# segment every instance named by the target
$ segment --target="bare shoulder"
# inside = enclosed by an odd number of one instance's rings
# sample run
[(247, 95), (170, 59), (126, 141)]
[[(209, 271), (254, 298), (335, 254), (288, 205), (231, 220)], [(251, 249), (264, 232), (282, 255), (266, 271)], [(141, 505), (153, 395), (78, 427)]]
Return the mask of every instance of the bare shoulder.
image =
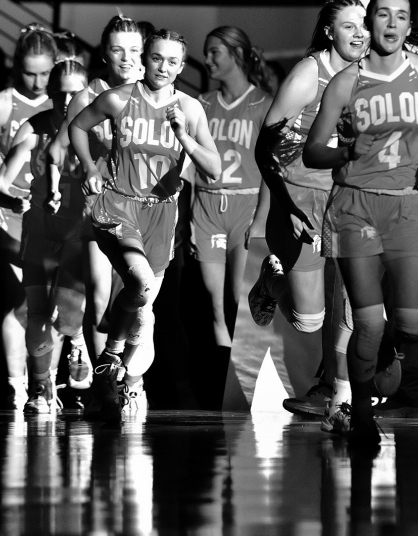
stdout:
[(131, 96), (134, 84), (128, 84), (120, 86), (105, 91), (98, 96), (93, 103), (108, 116), (117, 117), (125, 106)]
[(12, 109), (12, 88), (8, 88), (0, 92), (0, 127), (5, 125), (10, 116)]
[(84, 89), (80, 91), (72, 97), (68, 107), (67, 117), (68, 117), (70, 121), (79, 113), (89, 104), (89, 97), (88, 88), (84, 88)]

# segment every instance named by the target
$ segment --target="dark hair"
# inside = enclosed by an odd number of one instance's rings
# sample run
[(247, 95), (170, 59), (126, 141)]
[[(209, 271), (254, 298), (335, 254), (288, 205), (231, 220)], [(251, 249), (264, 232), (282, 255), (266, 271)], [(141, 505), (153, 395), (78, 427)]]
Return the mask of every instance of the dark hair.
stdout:
[(329, 50), (332, 48), (332, 42), (327, 35), (325, 31), (326, 26), (332, 29), (332, 27), (339, 11), (352, 6), (359, 6), (364, 8), (364, 6), (360, 0), (328, 0), (324, 6), (320, 10), (310, 45), (305, 55), (306, 56), (318, 51)]
[(262, 54), (262, 50), (252, 45), (248, 36), (242, 29), (232, 26), (222, 26), (216, 28), (209, 33), (205, 39), (204, 50), (205, 56), (208, 41), (210, 37), (214, 37), (220, 39), (227, 49), (230, 55), (234, 58), (236, 63), (240, 67), (247, 77), (248, 81), (258, 87), (268, 92), (271, 92), (270, 81), (270, 75), (264, 58)]
[(144, 44), (146, 40), (156, 29), (152, 23), (147, 21), (138, 21), (136, 24), (142, 36), (143, 40)]
[(105, 53), (106, 47), (109, 41), (110, 35), (113, 33), (119, 33), (123, 32), (132, 33), (138, 33), (142, 38), (142, 35), (136, 23), (131, 19), (120, 14), (113, 17), (108, 23), (102, 33), (101, 40), (101, 49), (102, 57)]
[(84, 48), (80, 42), (73, 33), (67, 30), (57, 33), (53, 33), (58, 49), (58, 53), (62, 53), (66, 57), (70, 59), (74, 59), (84, 54)]
[(72, 59), (66, 59), (58, 62), (51, 71), (48, 83), (47, 90), (49, 96), (51, 96), (54, 91), (56, 91), (60, 84), (63, 77), (68, 76), (74, 75), (78, 75), (84, 78), (87, 86), (87, 71), (83, 65), (77, 61)]
[(187, 56), (187, 43), (184, 37), (180, 34), (176, 32), (166, 29), (162, 29), (158, 30), (155, 30), (146, 40), (144, 44), (144, 49), (142, 55), (143, 59), (142, 63), (145, 65), (144, 59), (149, 52), (151, 45), (155, 42), (159, 40), (168, 40), (180, 43), (182, 47), (183, 51), (183, 61), (185, 61)]
[(17, 42), (14, 55), (13, 70), (15, 79), (19, 79), (21, 72), (22, 62), (25, 57), (29, 55), (49, 55), (54, 63), (57, 55), (57, 46), (52, 33), (48, 30), (44, 29), (39, 23), (33, 23), (21, 29), (21, 35)]

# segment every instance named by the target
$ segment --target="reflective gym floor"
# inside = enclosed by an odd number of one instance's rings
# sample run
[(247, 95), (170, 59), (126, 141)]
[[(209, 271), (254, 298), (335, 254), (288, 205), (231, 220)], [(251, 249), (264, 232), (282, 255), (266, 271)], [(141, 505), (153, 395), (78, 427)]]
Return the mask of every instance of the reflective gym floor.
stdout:
[(418, 419), (378, 420), (383, 430), (380, 451), (375, 458), (349, 453), (345, 439), (321, 432), (319, 420), (309, 420), (286, 412), (256, 413), (149, 411), (147, 415), (130, 416), (122, 426), (111, 426), (98, 422), (85, 422), (76, 411), (66, 410), (58, 416), (27, 417), (4, 411), (0, 413), (1, 512), (0, 531), (1, 536), (42, 535), (89, 535), (216, 536), (220, 535), (283, 536), (417, 536), (418, 529)]

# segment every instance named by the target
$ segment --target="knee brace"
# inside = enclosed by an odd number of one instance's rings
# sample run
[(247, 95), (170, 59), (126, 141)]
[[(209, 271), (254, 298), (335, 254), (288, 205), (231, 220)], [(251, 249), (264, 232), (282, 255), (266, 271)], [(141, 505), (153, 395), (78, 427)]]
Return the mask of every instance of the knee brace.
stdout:
[(398, 332), (400, 336), (406, 339), (411, 342), (418, 342), (418, 309), (406, 308), (394, 308), (393, 313), (395, 321), (395, 325)]
[(383, 303), (375, 305), (353, 310), (354, 333), (355, 333), (354, 341), (355, 359), (350, 359), (350, 372), (355, 380), (362, 381), (366, 381), (372, 379), (374, 375), (378, 357), (379, 350), (385, 328), (384, 309)]
[(58, 287), (54, 294), (55, 309), (54, 312), (54, 327), (59, 333), (71, 337), (76, 336), (81, 332), (85, 308), (85, 295), (76, 291), (66, 288)]
[(353, 330), (353, 323), (352, 312), (350, 304), (348, 298), (344, 298), (343, 303), (343, 314), (339, 326), (335, 346), (335, 350), (340, 353), (346, 355), (349, 341), (351, 337)]
[(39, 314), (33, 314), (28, 317), (28, 324), (25, 337), (26, 341), (26, 346), (29, 354), (35, 357), (40, 357), (46, 354), (53, 349), (53, 341), (51, 331), (52, 324), (51, 319)]
[(134, 351), (129, 361), (128, 368), (129, 374), (134, 377), (142, 375), (149, 368), (153, 361), (155, 353), (154, 344), (154, 315), (152, 309), (152, 304), (148, 303), (147, 305), (139, 309), (137, 318), (134, 323), (127, 337), (126, 342), (134, 347)]
[(319, 313), (313, 314), (304, 314), (298, 313), (294, 310), (292, 310), (292, 315), (293, 319), (292, 324), (295, 329), (302, 332), (310, 333), (314, 332), (318, 330), (322, 327), (324, 321), (325, 315), (325, 309)]
[(118, 297), (120, 305), (128, 312), (134, 312), (147, 303), (151, 296), (151, 286), (154, 280), (154, 275), (150, 267), (139, 263), (130, 266), (123, 279), (124, 287), (119, 294)]

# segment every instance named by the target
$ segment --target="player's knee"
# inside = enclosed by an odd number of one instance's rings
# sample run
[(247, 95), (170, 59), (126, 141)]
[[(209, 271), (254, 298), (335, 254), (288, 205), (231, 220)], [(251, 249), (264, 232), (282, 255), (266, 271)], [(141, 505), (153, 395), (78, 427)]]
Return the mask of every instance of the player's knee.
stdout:
[(362, 360), (372, 363), (376, 363), (379, 350), (385, 327), (384, 310), (383, 303), (363, 308), (353, 309), (353, 322), (356, 335), (355, 339), (356, 343), (355, 351), (357, 356)]
[(406, 308), (394, 308), (393, 314), (394, 316), (396, 328), (399, 334), (405, 339), (411, 342), (418, 342), (418, 309)]
[(63, 288), (58, 288), (55, 293), (56, 309), (56, 316), (54, 320), (54, 327), (60, 334), (72, 337), (79, 333), (82, 325), (85, 307), (85, 295), (74, 290)]
[(53, 349), (53, 341), (51, 333), (51, 320), (42, 315), (34, 315), (30, 315), (28, 319), (28, 324), (25, 337), (26, 339), (26, 346), (29, 354), (35, 357), (43, 356)]
[(154, 279), (154, 275), (150, 267), (142, 264), (132, 264), (129, 268), (124, 278), (124, 289), (120, 292), (119, 297), (120, 303), (125, 310), (132, 312), (138, 311), (139, 308), (144, 306), (148, 303), (152, 296), (151, 290)]
[(308, 333), (312, 333), (319, 330), (322, 326), (324, 321), (325, 315), (325, 308), (320, 313), (310, 314), (302, 314), (292, 310), (292, 324), (295, 329), (302, 332)]

